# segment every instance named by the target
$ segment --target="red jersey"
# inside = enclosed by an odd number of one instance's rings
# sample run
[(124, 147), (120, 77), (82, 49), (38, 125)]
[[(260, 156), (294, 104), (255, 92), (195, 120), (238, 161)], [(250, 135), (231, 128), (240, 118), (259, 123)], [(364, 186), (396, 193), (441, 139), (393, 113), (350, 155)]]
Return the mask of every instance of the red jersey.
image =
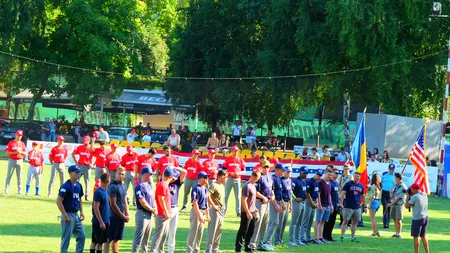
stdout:
[(35, 167), (41, 167), (39, 166), (43, 165), (44, 160), (42, 152), (39, 150), (35, 150), (33, 155), (33, 150), (31, 150), (28, 154), (29, 164)]
[(91, 163), (91, 154), (89, 146), (81, 145), (77, 147), (73, 152), (75, 155), (79, 155), (78, 162), (80, 165), (89, 166)]
[(119, 154), (117, 153), (109, 153), (106, 157), (105, 164), (109, 171), (116, 171), (118, 167), (119, 167), (121, 162), (121, 158)]
[(257, 171), (261, 172), (262, 171), (262, 167), (260, 163), (258, 164), (254, 167), (252, 171)]
[[(223, 165), (224, 168), (226, 168), (229, 174), (238, 172), (246, 170), (245, 169), (245, 163), (243, 159), (238, 156), (237, 157), (231, 156), (229, 157), (227, 157)], [(232, 178), (240, 178), (240, 175), (237, 175)]]
[(135, 152), (133, 152), (132, 155), (128, 154), (128, 153), (122, 156), (121, 164), (124, 168), (125, 166), (126, 171), (134, 171), (135, 166), (138, 165), (138, 154)]
[(218, 165), (217, 161), (213, 160), (205, 160), (202, 165), (203, 167), (203, 171), (210, 175), (209, 179), (214, 180), (218, 179), (217, 178), (217, 173), (219, 169), (219, 165)]
[(155, 170), (156, 160), (152, 157), (148, 158), (145, 154), (138, 156), (138, 161), (139, 173), (141, 173), (142, 168), (146, 167), (151, 169)]
[(105, 163), (106, 159), (106, 157), (109, 153), (110, 151), (105, 148), (106, 149), (99, 148), (95, 148), (94, 152), (92, 152), (93, 156), (94, 158), (95, 156), (95, 166), (100, 168), (104, 168), (106, 167)]
[(192, 159), (188, 159), (190, 160), (187, 160), (184, 167), (187, 171), (186, 178), (191, 179), (197, 179), (197, 174), (203, 170), (203, 167), (200, 161), (197, 158), (194, 162)]
[[(21, 141), (11, 140), (8, 144), (5, 150), (9, 152), (26, 152), (26, 148), (25, 144)], [(24, 155), (22, 154), (12, 154), (8, 156), (11, 159), (16, 160), (20, 160), (24, 158)]]
[(164, 170), (168, 167), (179, 167), (179, 164), (178, 159), (172, 156), (166, 157), (167, 156), (163, 156), (158, 159), (157, 167), (160, 170), (159, 175), (163, 175)]
[(52, 162), (57, 163), (64, 163), (68, 155), (68, 153), (67, 149), (63, 146), (60, 147), (56, 146), (52, 148), (49, 155), (49, 158)]
[(171, 209), (171, 200), (169, 188), (168, 184), (164, 182), (158, 182), (156, 185), (155, 197), (156, 201), (157, 209), (157, 215), (160, 216), (165, 216), (165, 213), (163, 208), (158, 199), (160, 195), (164, 197), (164, 205), (165, 205), (168, 212), (170, 215)]

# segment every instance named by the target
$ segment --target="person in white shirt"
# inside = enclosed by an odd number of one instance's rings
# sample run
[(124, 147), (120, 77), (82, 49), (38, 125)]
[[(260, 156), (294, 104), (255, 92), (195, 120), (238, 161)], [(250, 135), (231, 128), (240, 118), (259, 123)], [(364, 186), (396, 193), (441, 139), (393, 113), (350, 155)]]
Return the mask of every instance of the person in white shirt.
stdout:
[(99, 128), (99, 132), (97, 138), (96, 142), (97, 141), (103, 141), (105, 143), (109, 143), (110, 141), (108, 132), (106, 131), (101, 127)]
[(165, 144), (166, 145), (170, 146), (172, 150), (177, 151), (179, 151), (180, 139), (181, 139), (179, 134), (177, 134), (175, 129), (172, 129), (171, 132), (171, 136), (170, 134)]
[(241, 137), (242, 133), (242, 127), (240, 123), (240, 121), (236, 121), (235, 125), (233, 127), (233, 139), (234, 145), (240, 146)]
[(150, 130), (146, 130), (146, 134), (142, 137), (142, 142), (151, 142), (151, 137), (150, 132), (151, 134)]
[(341, 153), (340, 151), (337, 157), (336, 161), (345, 162), (348, 160), (349, 160), (349, 154), (345, 151), (344, 147), (341, 147)]
[(127, 136), (127, 140), (130, 145), (131, 145), (133, 141), (134, 141), (137, 136), (138, 138), (138, 136), (135, 129), (132, 129), (130, 133)]
[(310, 159), (316, 161), (320, 161), (320, 156), (315, 147), (314, 147), (311, 149), (312, 153), (310, 157)]
[(379, 163), (379, 161), (377, 161), (375, 156), (373, 153), (370, 157), (369, 161), (367, 162), (370, 163)]

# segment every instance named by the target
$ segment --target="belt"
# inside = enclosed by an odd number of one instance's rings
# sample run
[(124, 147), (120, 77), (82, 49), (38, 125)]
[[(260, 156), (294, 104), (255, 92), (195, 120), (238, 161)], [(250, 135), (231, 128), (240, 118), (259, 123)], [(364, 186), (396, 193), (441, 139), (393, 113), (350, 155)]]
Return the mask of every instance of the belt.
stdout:
[(206, 210), (206, 206), (205, 208), (198, 208), (203, 211)]
[(292, 200), (288, 199), (283, 199), (284, 202), (290, 202)]
[(65, 211), (68, 213), (77, 213), (79, 211), (77, 210), (74, 210), (70, 211)]
[(300, 203), (304, 201), (306, 199), (303, 198), (299, 198), (302, 199), (300, 201), (294, 200), (298, 203)]
[(179, 206), (177, 205), (171, 205), (171, 208), (175, 208)]

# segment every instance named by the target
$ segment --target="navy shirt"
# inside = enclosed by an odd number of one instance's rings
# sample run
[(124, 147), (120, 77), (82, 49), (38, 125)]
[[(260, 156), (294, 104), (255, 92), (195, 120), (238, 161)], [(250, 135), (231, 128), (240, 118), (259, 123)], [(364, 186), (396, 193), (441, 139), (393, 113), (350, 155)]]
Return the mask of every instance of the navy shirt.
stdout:
[(178, 179), (170, 183), (169, 184), (169, 188), (171, 200), (171, 207), (173, 207), (173, 208), (178, 206), (178, 197), (179, 191), (181, 187), (182, 183), (183, 184), (180, 180), (181, 179)]
[(136, 205), (137, 209), (143, 210), (149, 212), (150, 212), (142, 206), (139, 200), (140, 199), (144, 199), (153, 209), (155, 206), (155, 201), (153, 188), (151, 184), (142, 182), (135, 187)]
[(100, 214), (102, 219), (105, 224), (109, 224), (110, 222), (110, 206), (109, 201), (108, 194), (106, 190), (100, 187), (94, 192), (94, 196), (92, 206), (92, 213), (93, 217), (92, 218), (92, 222), (98, 224), (99, 222), (94, 212), (94, 202), (96, 202), (100, 203), (99, 208)]
[(271, 176), (261, 175), (260, 179), (255, 183), (256, 190), (260, 193), (265, 197), (269, 199), (271, 198), (272, 194), (273, 180)]
[(343, 189), (346, 193), (344, 208), (357, 209), (361, 208), (360, 207), (361, 199), (361, 195), (364, 194), (364, 189), (363, 185), (359, 183), (355, 183), (354, 181), (349, 181), (344, 185)]
[(292, 194), (292, 183), (291, 178), (286, 178), (283, 176), (281, 177), (282, 187), (282, 198), (285, 202), (289, 202), (291, 200)]
[(200, 209), (206, 209), (207, 207), (208, 194), (209, 190), (204, 186), (202, 186), (199, 184), (197, 184), (192, 191), (191, 196), (192, 201), (197, 201), (198, 205)]
[[(116, 198), (116, 203), (119, 209), (123, 214), (125, 210), (126, 193), (127, 195), (127, 193), (123, 184), (116, 181), (113, 181), (109, 186), (107, 190), (110, 198)], [(110, 207), (110, 217), (118, 217), (114, 212), (111, 206)]]
[(74, 185), (70, 180), (68, 180), (62, 185), (61, 185), (58, 196), (62, 197), (63, 199), (62, 203), (66, 212), (76, 212), (80, 210), (80, 200), (83, 195), (84, 197), (82, 185), (77, 181)]
[(273, 189), (276, 201), (281, 201), (282, 199), (282, 184), (281, 179), (277, 177), (274, 175), (272, 175), (273, 185)]
[(332, 204), (334, 208), (334, 210), (337, 210), (338, 206), (339, 198), (339, 193), (338, 182), (331, 180), (331, 192)]
[(314, 179), (315, 178), (310, 178), (306, 183), (306, 192), (309, 193), (313, 201), (316, 200), (317, 200), (318, 196), (319, 189), (318, 184)]
[(306, 194), (305, 196), (306, 190), (306, 181), (300, 177), (298, 177), (293, 180), (292, 181), (292, 186), (293, 194), (294, 194), (296, 198), (302, 198), (304, 201), (306, 198)]

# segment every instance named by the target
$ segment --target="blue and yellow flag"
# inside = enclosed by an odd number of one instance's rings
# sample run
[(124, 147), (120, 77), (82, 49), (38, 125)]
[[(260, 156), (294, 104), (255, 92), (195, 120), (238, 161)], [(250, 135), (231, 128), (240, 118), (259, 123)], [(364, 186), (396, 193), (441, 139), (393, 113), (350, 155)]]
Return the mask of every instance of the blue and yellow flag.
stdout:
[(361, 177), (360, 182), (364, 187), (366, 193), (368, 184), (367, 157), (367, 149), (365, 135), (365, 114), (363, 114), (352, 146), (351, 151), (351, 157), (353, 162), (355, 166), (355, 171), (361, 172)]

